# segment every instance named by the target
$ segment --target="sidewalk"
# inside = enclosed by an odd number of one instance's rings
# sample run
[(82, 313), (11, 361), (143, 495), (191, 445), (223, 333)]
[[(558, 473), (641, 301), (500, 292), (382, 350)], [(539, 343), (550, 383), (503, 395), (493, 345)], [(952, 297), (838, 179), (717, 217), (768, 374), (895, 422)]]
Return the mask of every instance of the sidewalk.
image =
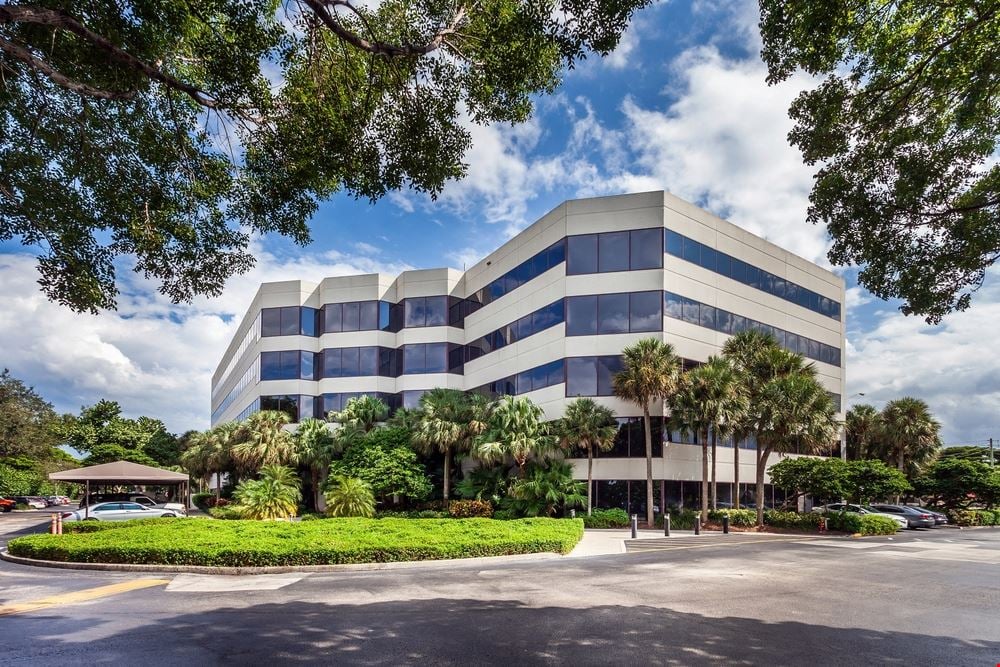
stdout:
[[(631, 532), (629, 528), (622, 528), (618, 529), (586, 529), (583, 537), (574, 549), (569, 553), (568, 557), (606, 555), (625, 553), (625, 539), (631, 539)], [(654, 530), (638, 530), (636, 539), (666, 539), (662, 529)], [(690, 530), (683, 531), (677, 530), (671, 530), (671, 537), (693, 537), (694, 533)], [(701, 534), (708, 536), (705, 532)]]

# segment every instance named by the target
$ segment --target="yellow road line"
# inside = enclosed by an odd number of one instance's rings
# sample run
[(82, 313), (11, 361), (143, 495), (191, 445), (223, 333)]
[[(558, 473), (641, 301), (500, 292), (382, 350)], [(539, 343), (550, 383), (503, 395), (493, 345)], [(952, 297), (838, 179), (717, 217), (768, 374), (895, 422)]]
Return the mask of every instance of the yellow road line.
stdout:
[(0, 606), (0, 616), (40, 610), (60, 605), (71, 604), (97, 599), (135, 590), (168, 584), (170, 580), (166, 579), (138, 579), (125, 582), (54, 595), (49, 597), (31, 601), (15, 602)]

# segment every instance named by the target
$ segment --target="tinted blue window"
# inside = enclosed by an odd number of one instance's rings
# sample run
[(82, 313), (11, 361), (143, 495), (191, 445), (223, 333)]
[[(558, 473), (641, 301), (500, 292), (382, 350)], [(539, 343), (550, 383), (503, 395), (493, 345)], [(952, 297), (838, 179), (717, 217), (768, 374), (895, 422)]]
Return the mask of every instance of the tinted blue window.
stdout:
[(447, 372), (455, 374), (464, 374), (464, 346), (452, 344), (447, 344)]
[(315, 355), (313, 352), (305, 351), (300, 351), (300, 364), (298, 377), (304, 380), (312, 380), (316, 379), (315, 374)]
[(335, 304), (326, 304), (323, 308), (324, 332), (338, 332), (342, 331), (343, 313), (343, 304), (337, 303)]
[(665, 247), (666, 253), (674, 256), (681, 257), (683, 256), (683, 238), (680, 234), (668, 229), (665, 232)]
[(594, 273), (598, 272), (598, 235), (592, 233), (591, 235), (571, 236), (567, 238), (567, 274), (572, 275)]
[(546, 250), (547, 262), (548, 268), (552, 268), (565, 261), (566, 257), (566, 246), (564, 240), (560, 240), (551, 246)]
[(663, 236), (660, 229), (647, 229), (645, 230), (636, 230), (629, 233), (630, 249), (630, 270), (638, 270), (656, 268), (662, 268), (663, 262)]
[(598, 254), (599, 258), (598, 267), (599, 272), (616, 272), (629, 270), (629, 232), (613, 232), (598, 234), (598, 241), (599, 247)]
[(717, 272), (728, 277), (732, 277), (732, 258), (727, 254), (716, 251)]
[(343, 331), (358, 331), (360, 326), (360, 304), (356, 302), (352, 303), (347, 303), (343, 304)]
[(447, 326), (448, 300), (447, 296), (433, 296), (425, 299), (426, 319), (425, 326)]
[(280, 309), (276, 308), (267, 308), (261, 310), (261, 336), (276, 336), (281, 335), (280, 318)]
[(661, 331), (663, 326), (662, 317), (662, 301), (660, 292), (637, 292), (629, 295), (630, 302), (629, 307), (629, 332)]
[(383, 330), (387, 330), (390, 326), (390, 320), (391, 304), (384, 301), (378, 301), (378, 329)]
[(280, 352), (262, 352), (260, 356), (260, 374), (261, 380), (272, 380), (281, 379), (280, 373), (281, 369), (280, 360)]
[(628, 333), (629, 321), (629, 294), (608, 294), (598, 296), (598, 334)]
[(364, 376), (374, 376), (378, 374), (378, 348), (373, 346), (359, 347), (359, 375)]
[(522, 340), (532, 335), (535, 331), (532, 326), (532, 315), (528, 315), (521, 318), (512, 326), (512, 330), (516, 328), (516, 340)]
[(701, 244), (689, 238), (684, 238), (683, 243), (683, 259), (697, 264), (700, 260), (701, 254)]
[(700, 324), (700, 303), (696, 301), (682, 297), (683, 301), (682, 306), (682, 319), (687, 322), (695, 324)]
[(701, 254), (699, 262), (699, 265), (708, 270), (716, 272), (717, 268), (717, 253), (715, 249), (703, 245), (701, 248)]
[(733, 334), (732, 325), (732, 314), (727, 311), (720, 309), (716, 309), (716, 330), (729, 334)]
[(547, 373), (547, 386), (551, 386), (565, 382), (564, 371), (564, 361), (561, 359), (546, 365)]
[(602, 396), (610, 396), (614, 394), (613, 387), (613, 376), (622, 370), (623, 366), (623, 359), (619, 356), (602, 356), (597, 358), (597, 395)]
[(706, 304), (700, 304), (700, 326), (715, 330), (716, 328), (716, 312), (714, 307)]
[(310, 336), (314, 337), (318, 335), (317, 328), (317, 310), (310, 307), (302, 307), (300, 310), (300, 327), (301, 335)]
[(597, 373), (595, 357), (574, 357), (566, 360), (566, 396), (570, 397), (579, 396), (597, 396)]
[(598, 316), (597, 296), (567, 297), (566, 314), (566, 336), (591, 335), (598, 333)]
[(732, 333), (735, 334), (740, 333), (747, 330), (747, 321), (745, 317), (733, 314), (732, 317)]
[(359, 303), (359, 316), (360, 320), (359, 325), (359, 329), (364, 331), (377, 329), (378, 321), (378, 306), (376, 301), (365, 301)]
[(761, 270), (757, 267), (747, 264), (746, 269), (746, 278), (745, 283), (759, 290), (761, 286)]
[(672, 318), (679, 319), (683, 319), (683, 298), (678, 295), (668, 292), (664, 292), (664, 316)]
[(341, 369), (343, 377), (354, 377), (359, 375), (359, 349), (355, 347), (353, 348), (343, 348), (342, 353)]
[(341, 361), (342, 351), (339, 349), (327, 349), (323, 351), (323, 377), (328, 378), (341, 377)]
[(421, 297), (419, 298), (409, 298), (404, 301), (404, 309), (405, 313), (404, 322), (404, 327), (424, 327), (426, 319), (425, 299)]
[(292, 307), (282, 307), (280, 310), (281, 323), (280, 327), (281, 335), (299, 335), (301, 326), (299, 312), (299, 307), (294, 306)]
[(535, 332), (539, 332), (564, 321), (564, 303), (561, 299), (539, 310), (532, 314), (532, 327)]

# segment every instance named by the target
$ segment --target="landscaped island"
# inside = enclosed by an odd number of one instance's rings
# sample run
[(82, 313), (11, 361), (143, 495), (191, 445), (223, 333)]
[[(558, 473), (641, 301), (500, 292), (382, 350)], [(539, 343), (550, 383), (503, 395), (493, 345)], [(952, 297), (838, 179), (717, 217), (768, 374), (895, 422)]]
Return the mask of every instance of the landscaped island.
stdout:
[(304, 522), (220, 521), (193, 519), (161, 519), (149, 521), (79, 524), (83, 532), (61, 535), (32, 535), (13, 540), (7, 545), (11, 555), (52, 561), (102, 563), (150, 564), (246, 567), (341, 564), (427, 560), (549, 552), (568, 553), (582, 537), (584, 523), (577, 519), (556, 519), (538, 518), (506, 521), (485, 519), (381, 519), (343, 518)]

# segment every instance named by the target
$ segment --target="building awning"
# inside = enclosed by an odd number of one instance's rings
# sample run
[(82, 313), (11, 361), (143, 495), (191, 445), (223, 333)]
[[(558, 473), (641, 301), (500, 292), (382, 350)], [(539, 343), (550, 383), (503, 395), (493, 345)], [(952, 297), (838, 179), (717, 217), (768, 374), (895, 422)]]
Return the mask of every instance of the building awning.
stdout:
[(189, 481), (189, 475), (126, 461), (115, 462), (56, 472), (49, 474), (49, 479), (55, 481), (81, 483), (121, 483), (144, 484), (177, 484)]

